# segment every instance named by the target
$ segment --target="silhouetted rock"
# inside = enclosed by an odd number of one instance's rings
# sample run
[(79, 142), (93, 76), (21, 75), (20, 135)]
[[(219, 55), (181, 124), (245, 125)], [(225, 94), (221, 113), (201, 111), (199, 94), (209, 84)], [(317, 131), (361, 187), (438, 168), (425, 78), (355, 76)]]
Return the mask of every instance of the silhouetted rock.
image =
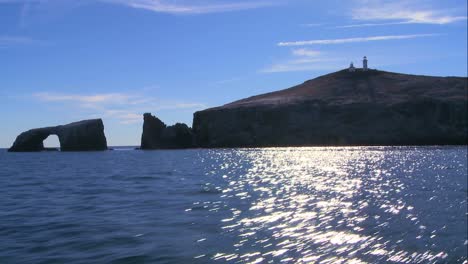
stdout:
[(104, 132), (104, 126), (101, 119), (95, 119), (93, 120), (86, 120), (61, 126), (49, 127), (34, 129), (21, 133), (16, 139), (13, 146), (8, 150), (12, 152), (18, 152), (41, 151), (45, 150), (43, 142), (49, 135), (57, 135), (59, 139), (61, 151), (92, 151), (107, 150), (107, 144)]
[(144, 119), (143, 130), (141, 142), (141, 149), (178, 149), (189, 148), (194, 147), (193, 140), (193, 134), (191, 129), (185, 124), (178, 123), (173, 126), (166, 126), (161, 120), (154, 116), (149, 113), (144, 113)]
[(252, 97), (214, 108), (194, 113), (193, 130), (199, 147), (249, 147), (339, 145), (420, 145), (467, 144), (467, 78), (418, 76), (372, 70), (351, 72), (344, 70), (313, 79), (288, 89)]

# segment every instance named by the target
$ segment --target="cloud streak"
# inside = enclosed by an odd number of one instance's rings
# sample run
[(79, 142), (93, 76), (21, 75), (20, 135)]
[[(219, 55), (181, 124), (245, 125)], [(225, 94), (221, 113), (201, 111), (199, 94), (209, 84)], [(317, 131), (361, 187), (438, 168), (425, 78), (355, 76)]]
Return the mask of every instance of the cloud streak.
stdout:
[(89, 95), (64, 94), (57, 94), (44, 92), (42, 93), (36, 93), (34, 96), (43, 101), (50, 101), (54, 102), (67, 101), (83, 103), (129, 103), (134, 96), (124, 94), (116, 93), (99, 94)]
[(281, 46), (296, 46), (317, 45), (330, 45), (339, 44), (354, 43), (374, 41), (398, 40), (405, 39), (411, 39), (415, 38), (430, 37), (437, 36), (440, 34), (413, 34), (411, 35), (392, 35), (380, 36), (360, 37), (352, 38), (332, 39), (310, 40), (302, 41), (284, 42), (280, 42), (276, 45)]
[[(39, 6), (53, 8), (58, 6), (63, 9), (67, 7), (72, 8), (86, 4), (96, 2), (119, 5), (137, 9), (141, 9), (158, 13), (181, 14), (201, 14), (227, 12), (234, 11), (254, 9), (276, 5), (278, 5), (278, 1), (268, 0), (248, 0), (234, 2), (214, 0), (181, 0), (177, 1), (171, 0), (89, 0), (85, 1), (65, 0), (56, 1), (46, 0), (0, 0), (0, 4), (7, 3), (16, 3), (25, 5), (21, 15), (26, 16), (31, 12), (35, 10), (38, 11)], [(43, 11), (45, 9), (39, 9)]]
[(301, 62), (292, 60), (291, 61), (287, 61), (283, 63), (274, 64), (260, 71), (262, 73), (275, 73), (286, 72), (309, 71), (335, 70), (343, 67), (344, 64), (337, 61), (337, 59), (318, 59), (314, 60), (310, 60)]
[(138, 9), (143, 9), (155, 12), (177, 14), (198, 14), (213, 13), (235, 11), (241, 10), (254, 9), (274, 5), (273, 2), (261, 1), (253, 1), (234, 3), (221, 3), (213, 1), (200, 3), (200, 1), (181, 1), (177, 2), (165, 0), (97, 0), (99, 1), (109, 3), (118, 4)]
[(331, 70), (335, 70), (339, 68), (343, 67), (342, 58), (332, 58), (325, 56), (322, 52), (315, 50), (302, 48), (300, 49), (291, 49), (291, 58), (282, 62), (274, 64), (264, 69), (260, 70), (261, 73), (274, 73), (287, 72), (308, 71)]
[(106, 118), (114, 119), (118, 120), (121, 124), (130, 124), (137, 123), (142, 121), (142, 113), (149, 111), (156, 111), (169, 110), (173, 111), (190, 109), (195, 110), (206, 108), (205, 104), (199, 103), (178, 101), (164, 100), (140, 94), (116, 93), (88, 94), (87, 95), (58, 93), (42, 92), (33, 94), (34, 98), (42, 102), (50, 102), (64, 104), (68, 107), (77, 107), (87, 112), (92, 112), (94, 116), (102, 116)]
[(6, 35), (8, 36), (0, 36), (0, 47), (6, 47), (22, 45), (30, 45), (37, 44), (41, 45), (45, 44), (45, 42), (33, 39), (28, 37), (20, 36), (10, 36)]
[[(466, 14), (461, 15), (452, 13), (452, 10), (427, 8), (422, 9), (418, 6), (415, 6), (415, 1), (411, 2), (407, 1), (359, 1), (362, 3), (357, 7), (351, 10), (351, 15), (353, 20), (368, 21), (392, 21), (394, 22), (382, 23), (374, 23), (351, 25), (341, 26), (344, 27), (362, 27), (387, 25), (404, 24), (437, 24), (441, 25), (453, 23), (459, 21), (467, 20)], [(462, 10), (466, 10), (465, 6)]]
[(408, 22), (390, 22), (388, 23), (370, 23), (358, 24), (354, 24), (339, 26), (333, 27), (336, 28), (355, 28), (366, 27), (383, 26), (394, 25), (411, 24)]
[(318, 56), (322, 53), (319, 51), (307, 49), (301, 48), (303, 49), (296, 49), (292, 50), (292, 54), (296, 56), (314, 57)]

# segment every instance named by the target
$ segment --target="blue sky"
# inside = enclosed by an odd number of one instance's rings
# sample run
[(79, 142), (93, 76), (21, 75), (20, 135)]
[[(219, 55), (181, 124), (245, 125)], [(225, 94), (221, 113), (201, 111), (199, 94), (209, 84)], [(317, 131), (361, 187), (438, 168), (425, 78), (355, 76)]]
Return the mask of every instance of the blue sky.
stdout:
[[(467, 76), (467, 0), (428, 1), (340, 0), (317, 1), (311, 0), (251, 0), (247, 1), (195, 0), (0, 0), (0, 147), (9, 147), (20, 132), (33, 128), (67, 123), (84, 119), (102, 117), (109, 145), (139, 145), (142, 127), (142, 113), (151, 112), (168, 124), (183, 122), (191, 125), (193, 112), (257, 94), (286, 88), (312, 78), (347, 67), (352, 60), (360, 67), (362, 56), (367, 55), (370, 68), (407, 73), (443, 76)], [(57, 145), (57, 139), (51, 137), (45, 141), (47, 146)]]

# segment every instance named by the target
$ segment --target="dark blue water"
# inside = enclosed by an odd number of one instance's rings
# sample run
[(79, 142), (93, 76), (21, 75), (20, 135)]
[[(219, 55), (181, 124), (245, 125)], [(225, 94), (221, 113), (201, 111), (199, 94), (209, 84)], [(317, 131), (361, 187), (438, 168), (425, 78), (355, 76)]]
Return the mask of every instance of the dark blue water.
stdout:
[(9, 153), (0, 150), (0, 263), (325, 263), (467, 263), (467, 147), (400, 147), (352, 147), (348, 148), (290, 148), (218, 150), (154, 151), (117, 150), (104, 152), (76, 153), (47, 152), (39, 153)]

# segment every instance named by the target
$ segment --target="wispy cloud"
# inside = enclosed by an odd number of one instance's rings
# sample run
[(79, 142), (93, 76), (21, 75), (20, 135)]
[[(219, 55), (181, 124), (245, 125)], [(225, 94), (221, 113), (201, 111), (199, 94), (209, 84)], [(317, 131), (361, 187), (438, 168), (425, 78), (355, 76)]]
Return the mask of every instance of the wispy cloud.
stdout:
[(359, 37), (353, 38), (331, 39), (311, 40), (301, 41), (285, 42), (281, 42), (276, 45), (281, 46), (295, 46), (316, 45), (323, 45), (338, 44), (353, 43), (362, 42), (377, 41), (394, 40), (409, 39), (425, 37), (431, 37), (440, 35), (438, 34), (414, 34), (412, 35), (393, 35), (379, 36)]
[(308, 23), (306, 24), (302, 24), (302, 26), (309, 27), (318, 27), (324, 25), (321, 23)]
[(42, 102), (52, 102), (65, 104), (66, 107), (77, 107), (87, 112), (92, 113), (92, 116), (101, 116), (105, 118), (117, 119), (121, 124), (130, 124), (142, 121), (142, 113), (149, 111), (174, 110), (184, 110), (191, 109), (198, 110), (208, 107), (204, 104), (200, 103), (168, 100), (164, 100), (141, 94), (117, 93), (87, 94), (88, 95), (59, 93), (41, 92), (33, 95), (33, 97)]
[(294, 49), (292, 50), (292, 54), (298, 56), (315, 57), (320, 55), (322, 53), (319, 51), (313, 50), (302, 48), (300, 49)]
[(20, 36), (10, 36), (6, 35), (8, 36), (0, 36), (0, 48), (3, 47), (8, 47), (12, 46), (25, 45), (38, 44), (42, 45), (46, 43), (45, 42), (38, 40), (33, 39), (28, 37)]
[(346, 25), (338, 26), (333, 27), (335, 28), (353, 28), (368, 27), (381, 26), (396, 25), (409, 24), (411, 23), (404, 21), (406, 22), (398, 22), (380, 23), (373, 23), (355, 24)]
[(20, 16), (20, 27), (29, 23), (47, 21), (62, 16), (67, 12), (76, 8), (82, 6), (97, 2), (106, 4), (119, 5), (131, 8), (150, 11), (158, 13), (181, 14), (201, 14), (227, 12), (234, 11), (254, 9), (277, 5), (284, 0), (249, 0), (235, 1), (213, 0), (122, 0), (85, 0), (81, 1), (71, 0), (0, 0), (0, 4), (9, 4), (14, 3), (22, 5)]
[(117, 119), (119, 120), (121, 124), (131, 124), (138, 123), (142, 121), (142, 115), (140, 114), (129, 112), (125, 110), (106, 110), (101, 113), (102, 117), (107, 118), (112, 118)]
[(286, 72), (309, 71), (313, 71), (334, 70), (343, 68), (344, 63), (340, 63), (338, 59), (317, 59), (315, 60), (303, 61), (302, 63), (298, 63), (298, 61), (288, 61), (281, 63), (274, 64), (260, 71), (262, 73), (275, 73)]
[(44, 101), (69, 101), (89, 104), (96, 103), (130, 103), (132, 99), (136, 97), (131, 95), (116, 93), (101, 94), (87, 95), (65, 94), (57, 94), (44, 92), (35, 94), (36, 97)]
[(337, 69), (343, 67), (343, 63), (341, 58), (331, 58), (319, 51), (315, 50), (300, 48), (302, 49), (292, 49), (290, 58), (282, 62), (274, 64), (264, 69), (260, 70), (261, 73), (275, 73), (284, 72), (307, 71), (330, 70)]
[(400, 24), (437, 24), (442, 25), (464, 20), (467, 20), (466, 12), (466, 5), (462, 8), (458, 8), (458, 10), (465, 10), (462, 14), (454, 12), (452, 9), (441, 9), (433, 7), (420, 7), (423, 5), (418, 1), (382, 1), (384, 0), (364, 1), (359, 1), (357, 7), (353, 8), (351, 13), (352, 19), (363, 21), (390, 21), (386, 23), (371, 23), (351, 25), (341, 26), (344, 27), (361, 27), (376, 26)]
[(213, 82), (208, 85), (212, 86), (216, 86), (228, 83), (230, 83), (242, 80), (244, 78), (242, 77), (234, 77), (232, 78), (226, 79)]
[(261, 1), (249, 1), (233, 3), (220, 3), (220, 1), (180, 1), (158, 0), (98, 0), (104, 2), (124, 5), (129, 7), (164, 13), (181, 14), (195, 14), (212, 13), (233, 11), (259, 8), (273, 5), (273, 2)]

